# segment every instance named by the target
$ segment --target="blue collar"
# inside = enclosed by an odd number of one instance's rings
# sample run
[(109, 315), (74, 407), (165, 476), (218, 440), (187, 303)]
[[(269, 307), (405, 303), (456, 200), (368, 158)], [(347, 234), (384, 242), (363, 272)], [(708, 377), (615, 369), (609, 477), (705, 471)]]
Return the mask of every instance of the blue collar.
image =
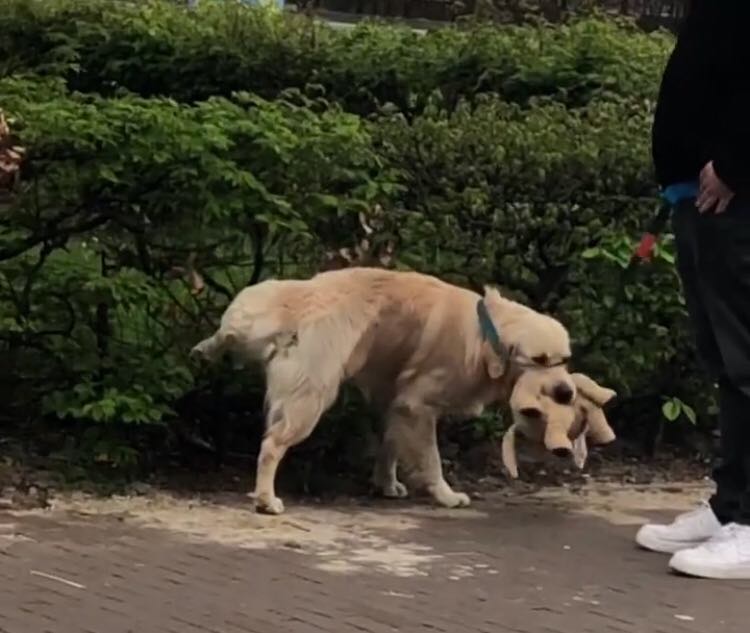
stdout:
[(482, 339), (488, 341), (493, 350), (504, 362), (507, 355), (502, 343), (498, 332), (490, 316), (483, 299), (480, 299), (477, 303), (476, 309), (478, 317)]

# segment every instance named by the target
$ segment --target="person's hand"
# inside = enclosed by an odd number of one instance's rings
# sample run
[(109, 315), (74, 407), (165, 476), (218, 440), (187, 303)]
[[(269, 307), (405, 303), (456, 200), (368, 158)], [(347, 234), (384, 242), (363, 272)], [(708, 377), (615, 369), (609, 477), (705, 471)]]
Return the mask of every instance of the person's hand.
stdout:
[(718, 214), (725, 212), (735, 193), (718, 177), (714, 168), (713, 161), (707, 163), (700, 173), (700, 184), (699, 193), (696, 202), (696, 206), (702, 214), (713, 210)]

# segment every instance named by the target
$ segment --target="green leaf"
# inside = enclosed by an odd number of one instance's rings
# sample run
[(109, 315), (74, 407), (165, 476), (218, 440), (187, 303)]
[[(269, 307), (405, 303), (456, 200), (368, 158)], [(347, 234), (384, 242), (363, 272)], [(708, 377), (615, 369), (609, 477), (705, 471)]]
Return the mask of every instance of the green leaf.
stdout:
[(99, 176), (104, 180), (116, 184), (120, 182), (120, 180), (115, 173), (110, 167), (106, 166), (101, 166), (99, 169)]
[(581, 253), (581, 257), (584, 259), (593, 259), (601, 256), (601, 252), (600, 248), (596, 247), (591, 247), (593, 248), (588, 248)]
[(694, 409), (688, 405), (682, 402), (682, 412), (688, 419), (692, 425), (697, 425), (697, 418), (696, 413)]
[(663, 403), (662, 409), (662, 413), (667, 420), (671, 422), (676, 421), (680, 416), (682, 412), (682, 406), (680, 400), (674, 399), (670, 399)]

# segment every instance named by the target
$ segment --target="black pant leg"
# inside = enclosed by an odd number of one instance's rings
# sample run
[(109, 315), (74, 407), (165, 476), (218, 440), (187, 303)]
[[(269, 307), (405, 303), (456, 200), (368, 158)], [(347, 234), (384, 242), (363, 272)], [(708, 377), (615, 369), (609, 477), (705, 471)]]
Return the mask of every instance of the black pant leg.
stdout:
[(750, 444), (748, 415), (750, 411), (750, 400), (746, 394), (740, 390), (726, 377), (719, 378), (719, 413), (720, 445), (718, 459), (712, 473), (716, 486), (716, 491), (710, 502), (715, 513), (722, 523), (735, 522), (750, 524)]
[(750, 523), (750, 203), (737, 200), (724, 215), (700, 215), (691, 201), (686, 201), (675, 210), (674, 224), (678, 250), (678, 267), (683, 284), (687, 304), (696, 333), (699, 354), (712, 375), (719, 383), (720, 421), (720, 455), (713, 475), (718, 489), (710, 503), (721, 522), (741, 521)]

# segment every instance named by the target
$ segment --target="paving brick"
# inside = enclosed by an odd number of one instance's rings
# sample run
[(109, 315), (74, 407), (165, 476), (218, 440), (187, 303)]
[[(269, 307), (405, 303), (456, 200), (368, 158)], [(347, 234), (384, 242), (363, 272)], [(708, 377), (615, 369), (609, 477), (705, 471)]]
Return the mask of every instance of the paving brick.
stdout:
[(509, 506), (487, 501), (482, 508), (488, 518), (481, 521), (421, 513), (417, 532), (402, 535), (404, 541), (417, 542), (439, 556), (422, 575), (402, 577), (364, 564), (351, 574), (324, 572), (314, 554), (287, 548), (247, 549), (212, 542), (194, 541), (174, 532), (142, 527), (100, 516), (33, 515), (13, 516), (0, 514), (0, 524), (13, 523), (26, 538), (0, 547), (0, 633), (213, 633), (641, 633), (747, 633), (747, 597), (750, 583), (707, 583), (668, 575), (665, 558), (636, 551), (632, 545), (632, 529), (616, 527), (599, 520), (564, 515), (562, 509), (519, 503)]

